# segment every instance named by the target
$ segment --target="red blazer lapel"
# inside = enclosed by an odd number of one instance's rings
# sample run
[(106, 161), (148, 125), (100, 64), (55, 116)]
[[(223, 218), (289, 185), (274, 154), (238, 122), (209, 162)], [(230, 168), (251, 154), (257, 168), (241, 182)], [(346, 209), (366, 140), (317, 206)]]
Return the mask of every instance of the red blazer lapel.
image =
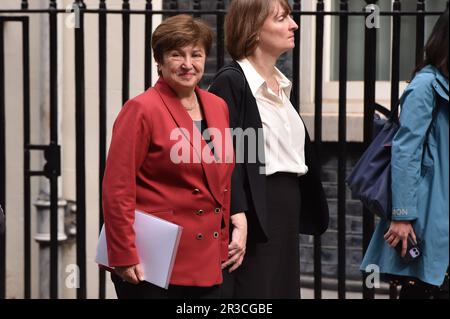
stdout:
[[(201, 104), (211, 137), (211, 142), (213, 146), (215, 157), (211, 156), (213, 160), (208, 163), (201, 161), (206, 174), (207, 180), (215, 198), (222, 204), (222, 184), (223, 176), (227, 173), (223, 166), (225, 160), (224, 147), (225, 129), (227, 126), (226, 119), (219, 115), (221, 110), (219, 105), (214, 105), (210, 98), (208, 97), (208, 93), (197, 88), (196, 91), (198, 97)], [(210, 148), (205, 141), (205, 145), (209, 151)]]
[(164, 80), (160, 78), (155, 85), (155, 88), (162, 100), (178, 127), (182, 129), (182, 133), (192, 146), (194, 149), (198, 157), (199, 161), (201, 157), (201, 148), (204, 146), (200, 143), (195, 143), (194, 134), (198, 133), (194, 129), (194, 124), (190, 116), (185, 110), (176, 94)]
[[(160, 78), (155, 85), (155, 88), (178, 127), (182, 129), (182, 133), (192, 146), (196, 154), (197, 158), (200, 162), (205, 173), (208, 184), (212, 194), (217, 201), (222, 204), (222, 196), (220, 196), (221, 180), (219, 173), (220, 167), (213, 159), (209, 164), (203, 159), (207, 157), (201, 152), (209, 154), (210, 148), (200, 134), (188, 113), (185, 110), (176, 94), (164, 80)], [(205, 115), (208, 127), (214, 127), (214, 124), (219, 124), (214, 115), (213, 105), (209, 106), (207, 96), (197, 88), (196, 90)], [(220, 127), (224, 127), (223, 123)]]

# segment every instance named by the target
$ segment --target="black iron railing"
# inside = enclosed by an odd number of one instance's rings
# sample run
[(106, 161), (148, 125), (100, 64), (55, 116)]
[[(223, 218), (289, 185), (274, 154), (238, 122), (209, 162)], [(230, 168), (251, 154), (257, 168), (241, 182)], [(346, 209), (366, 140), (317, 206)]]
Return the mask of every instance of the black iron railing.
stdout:
[[(19, 9), (5, 9), (0, 7), (0, 205), (4, 207), (7, 217), (6, 188), (5, 102), (5, 66), (4, 25), (10, 23), (20, 23), (22, 27), (23, 102), (24, 200), (23, 250), (24, 262), (24, 298), (31, 298), (31, 194), (30, 179), (34, 176), (45, 176), (50, 182), (51, 219), (50, 262), (50, 298), (58, 298), (58, 241), (57, 237), (58, 213), (58, 179), (60, 175), (61, 157), (58, 141), (58, 63), (57, 59), (58, 43), (58, 20), (61, 15), (67, 14), (66, 10), (59, 8), (56, 0), (49, 0), (47, 9), (29, 9), (28, 0), (17, 1)], [(177, 0), (167, 1), (169, 10), (153, 10), (152, 0), (147, 0), (143, 9), (131, 9), (129, 0), (123, 1), (121, 9), (108, 9), (106, 0), (100, 0), (97, 8), (87, 7), (83, 1), (78, 0), (73, 3), (78, 15), (79, 27), (74, 28), (75, 40), (75, 96), (76, 114), (75, 119), (76, 141), (76, 197), (77, 219), (76, 262), (79, 268), (80, 286), (77, 291), (77, 298), (86, 298), (86, 206), (85, 101), (85, 53), (84, 42), (85, 33), (84, 20), (85, 15), (96, 15), (98, 19), (99, 71), (98, 103), (99, 113), (99, 222), (103, 224), (101, 198), (101, 183), (105, 166), (107, 147), (106, 137), (107, 133), (107, 24), (109, 15), (122, 15), (122, 23), (122, 46), (122, 101), (126, 102), (130, 96), (130, 21), (134, 15), (143, 15), (145, 19), (145, 89), (151, 85), (152, 64), (150, 43), (154, 15), (168, 16), (181, 13), (192, 14), (199, 17), (210, 15), (215, 16), (216, 52), (214, 69), (219, 70), (228, 59), (225, 52), (223, 24), (227, 1), (221, 0), (215, 1), (215, 10), (203, 10), (201, 1), (191, 1), (191, 10), (180, 10)], [(360, 11), (349, 11), (348, 0), (339, 0), (339, 11), (325, 11), (325, 1), (317, 0), (316, 11), (302, 11), (302, 0), (293, 0), (293, 19), (299, 24), (301, 16), (315, 16), (315, 91), (314, 143), (320, 156), (322, 145), (322, 104), (324, 40), (325, 29), (324, 20), (326, 16), (333, 16), (339, 19), (339, 109), (338, 176), (338, 298), (346, 298), (346, 192), (345, 185), (347, 154), (346, 150), (347, 140), (346, 136), (348, 39), (349, 17), (354, 16), (366, 17), (372, 12)], [(49, 53), (50, 140), (48, 145), (30, 145), (30, 57), (29, 16), (38, 14), (48, 15)], [(402, 17), (411, 16), (416, 18), (416, 60), (420, 59), (423, 51), (425, 32), (425, 17), (439, 15), (443, 12), (427, 12), (425, 0), (417, 0), (417, 11), (401, 11), (402, 0), (395, 0), (391, 11), (380, 12), (380, 16), (387, 16), (392, 19), (391, 108), (398, 98), (400, 78), (399, 74), (401, 21)], [(388, 110), (375, 102), (377, 29), (363, 26), (365, 30), (364, 53), (364, 144), (368, 145), (371, 139), (373, 114), (376, 110), (388, 114)], [(314, 298), (322, 298), (321, 238), (317, 236), (314, 240)], [(296, 47), (292, 54), (293, 86), (296, 101), (300, 101), (300, 32), (296, 32)], [(0, 236), (0, 298), (6, 298), (6, 267), (5, 234)], [(363, 215), (363, 252), (367, 248), (374, 226), (374, 218), (364, 210)], [(30, 167), (30, 154), (32, 150), (44, 151), (46, 165), (42, 171), (32, 171)], [(99, 298), (105, 298), (105, 272), (99, 270)], [(373, 298), (374, 291), (363, 286), (363, 298)], [(365, 4), (377, 4), (376, 0), (369, 1)], [(395, 297), (395, 289), (391, 289), (391, 297)]]

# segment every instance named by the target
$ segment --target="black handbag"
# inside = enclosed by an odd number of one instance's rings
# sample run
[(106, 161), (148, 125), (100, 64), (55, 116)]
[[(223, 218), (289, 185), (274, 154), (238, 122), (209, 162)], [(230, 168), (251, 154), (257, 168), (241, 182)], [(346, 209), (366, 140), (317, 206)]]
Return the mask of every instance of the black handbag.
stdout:
[[(391, 153), (392, 141), (400, 126), (398, 112), (400, 105), (400, 100), (391, 112), (389, 118), (385, 120), (375, 117), (374, 122), (374, 139), (363, 154), (346, 180), (347, 183), (352, 192), (353, 196), (359, 198), (369, 211), (382, 218), (391, 220), (392, 208), (391, 175)], [(438, 112), (438, 107), (434, 105), (432, 119), (427, 131), (426, 135), (427, 137)]]

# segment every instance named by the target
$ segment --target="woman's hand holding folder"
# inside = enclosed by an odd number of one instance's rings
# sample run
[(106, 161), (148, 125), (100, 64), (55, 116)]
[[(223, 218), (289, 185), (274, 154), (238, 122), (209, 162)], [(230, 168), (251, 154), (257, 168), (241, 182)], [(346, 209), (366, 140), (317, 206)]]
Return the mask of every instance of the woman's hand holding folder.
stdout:
[(119, 266), (115, 267), (115, 271), (117, 275), (121, 277), (124, 281), (137, 285), (138, 284), (145, 279), (144, 278), (144, 277), (142, 268), (140, 264), (135, 264), (137, 265), (125, 266)]

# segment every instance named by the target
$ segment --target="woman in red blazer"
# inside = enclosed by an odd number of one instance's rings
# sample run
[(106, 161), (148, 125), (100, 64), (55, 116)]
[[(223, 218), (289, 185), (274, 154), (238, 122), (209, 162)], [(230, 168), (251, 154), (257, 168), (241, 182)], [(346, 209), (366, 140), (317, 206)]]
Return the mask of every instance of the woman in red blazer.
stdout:
[[(115, 121), (103, 182), (103, 205), (109, 263), (115, 268), (112, 278), (119, 298), (213, 298), (219, 296), (219, 286), (222, 282), (221, 265), (228, 260), (228, 240), (231, 174), (234, 166), (233, 149), (229, 136), (228, 106), (222, 99), (197, 87), (203, 75), (206, 57), (210, 50), (212, 41), (212, 31), (206, 24), (187, 15), (178, 15), (165, 20), (153, 33), (152, 46), (160, 77), (156, 85), (126, 103)], [(183, 229), (168, 290), (163, 289), (142, 280), (143, 273), (135, 246), (134, 217), (136, 209), (180, 225)], [(233, 249), (243, 250), (242, 246)]]

